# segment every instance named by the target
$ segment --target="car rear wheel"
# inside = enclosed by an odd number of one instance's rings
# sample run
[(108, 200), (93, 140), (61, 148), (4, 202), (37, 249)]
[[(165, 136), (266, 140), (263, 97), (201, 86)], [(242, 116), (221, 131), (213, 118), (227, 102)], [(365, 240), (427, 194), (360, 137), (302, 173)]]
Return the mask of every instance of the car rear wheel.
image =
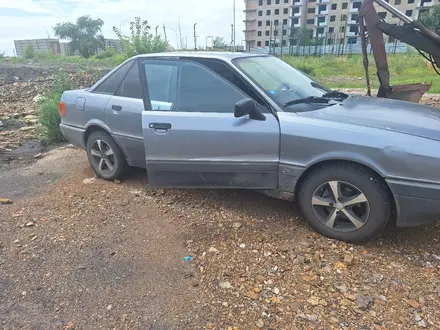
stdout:
[(120, 178), (124, 173), (127, 167), (126, 160), (119, 147), (108, 133), (101, 131), (96, 131), (91, 134), (87, 140), (87, 153), (90, 164), (98, 177), (108, 180), (112, 180)]
[(298, 197), (299, 205), (307, 221), (319, 233), (327, 237), (354, 243), (359, 243), (370, 239), (377, 235), (386, 225), (390, 218), (391, 204), (389, 193), (383, 181), (375, 174), (362, 166), (348, 163), (336, 163), (322, 166), (309, 173), (300, 186)]

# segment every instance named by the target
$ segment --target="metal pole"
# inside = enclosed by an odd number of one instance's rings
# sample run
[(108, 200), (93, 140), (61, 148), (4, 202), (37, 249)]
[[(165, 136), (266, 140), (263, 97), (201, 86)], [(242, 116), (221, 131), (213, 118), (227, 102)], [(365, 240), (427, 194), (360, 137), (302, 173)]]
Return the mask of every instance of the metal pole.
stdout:
[(197, 50), (197, 40), (196, 31), (196, 27), (197, 23), (195, 23), (194, 26), (194, 50)]
[(160, 25), (156, 26), (155, 31), (155, 36), (157, 39), (158, 35), (158, 30), (159, 26)]
[(272, 21), (270, 21), (270, 28), (269, 43), (269, 54), (271, 54), (272, 40)]
[(283, 56), (283, 35), (284, 27), (284, 23), (282, 24), (281, 35), (281, 50), (280, 54), (282, 58)]
[(235, 0), (233, 0), (233, 49), (234, 53), (236, 49), (236, 13)]
[(168, 42), (167, 39), (166, 29), (165, 25), (163, 25), (164, 35), (165, 41)]

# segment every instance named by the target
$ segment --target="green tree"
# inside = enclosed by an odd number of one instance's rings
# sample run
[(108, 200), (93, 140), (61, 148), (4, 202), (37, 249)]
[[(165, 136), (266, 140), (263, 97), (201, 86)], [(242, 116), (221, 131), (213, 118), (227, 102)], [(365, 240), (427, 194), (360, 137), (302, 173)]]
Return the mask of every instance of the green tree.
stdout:
[(24, 49), (24, 58), (27, 59), (31, 59), (35, 57), (35, 51), (33, 46), (31, 45), (26, 45)]
[(420, 20), (429, 28), (440, 33), (440, 4), (434, 6), (429, 10), (426, 12), (422, 13), (421, 17), (420, 15)]
[(219, 37), (215, 37), (213, 40), (213, 48), (218, 49), (224, 49), (227, 45), (227, 44), (223, 38)]
[(90, 16), (86, 15), (77, 18), (76, 23), (68, 22), (58, 23), (54, 28), (55, 35), (62, 39), (66, 39), (69, 40), (70, 49), (73, 54), (77, 50), (83, 57), (88, 58), (96, 53), (99, 48), (104, 49), (104, 38), (101, 32), (101, 29), (104, 24), (103, 19), (92, 19)]
[(148, 20), (143, 20), (139, 17), (135, 17), (134, 21), (130, 22), (130, 36), (125, 36), (118, 28), (114, 26), (113, 30), (117, 36), (121, 41), (122, 46), (125, 48), (127, 58), (135, 55), (142, 54), (161, 52), (166, 51), (168, 47), (168, 43), (159, 36), (155, 36), (150, 32), (151, 28), (148, 24)]

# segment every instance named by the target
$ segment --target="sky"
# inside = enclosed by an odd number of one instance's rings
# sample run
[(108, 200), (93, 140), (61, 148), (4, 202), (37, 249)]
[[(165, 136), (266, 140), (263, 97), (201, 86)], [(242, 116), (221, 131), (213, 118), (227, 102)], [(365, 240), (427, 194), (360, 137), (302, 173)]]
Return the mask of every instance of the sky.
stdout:
[[(128, 34), (130, 21), (137, 16), (148, 21), (154, 34), (155, 27), (159, 25), (159, 32), (163, 37), (163, 25), (165, 25), (168, 39), (172, 46), (176, 47), (179, 17), (183, 39), (189, 47), (194, 47), (193, 26), (196, 22), (197, 45), (206, 45), (206, 36), (223, 37), (228, 44), (231, 40), (231, 25), (233, 21), (233, 0), (0, 0), (0, 52), (5, 51), (7, 56), (12, 56), (14, 47), (13, 39), (32, 39), (54, 37), (52, 27), (61, 22), (74, 22), (78, 16), (89, 15), (93, 18), (100, 18), (104, 20), (103, 35), (107, 38), (116, 38), (112, 28), (116, 26), (122, 29), (124, 34)], [(244, 22), (244, 0), (236, 0), (236, 45), (244, 44)]]

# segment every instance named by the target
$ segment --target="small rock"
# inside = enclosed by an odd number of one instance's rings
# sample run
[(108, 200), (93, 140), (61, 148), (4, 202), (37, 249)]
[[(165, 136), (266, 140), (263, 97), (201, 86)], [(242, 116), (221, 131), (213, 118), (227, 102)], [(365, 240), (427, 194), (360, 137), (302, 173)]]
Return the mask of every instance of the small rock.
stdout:
[(258, 300), (260, 296), (259, 294), (251, 290), (249, 291), (244, 295), (247, 297), (253, 300)]
[(274, 287), (272, 291), (273, 291), (274, 294), (278, 295), (280, 292), (279, 288), (275, 287)]
[(258, 319), (256, 323), (256, 326), (259, 328), (263, 328), (264, 326), (264, 321), (262, 319)]
[(406, 299), (406, 303), (410, 306), (416, 309), (419, 309), (420, 308), (420, 304), (416, 301), (412, 299), (408, 299), (407, 301)]
[(192, 281), (191, 285), (193, 286), (191, 287), (198, 287), (199, 286), (199, 282), (197, 280), (193, 280), (195, 281)]
[(32, 227), (36, 224), (33, 222), (29, 222), (24, 225), (27, 227)]
[(230, 282), (228, 281), (224, 281), (226, 282), (220, 282), (219, 287), (223, 289), (228, 289), (232, 288), (232, 286)]
[(121, 183), (121, 181), (116, 179), (115, 178), (114, 183), (119, 184)]
[(219, 253), (219, 250), (212, 246), (212, 248), (211, 246), (208, 250), (208, 252), (215, 253)]
[(222, 306), (227, 307), (228, 307), (228, 302), (222, 302)]
[(307, 319), (312, 322), (316, 322), (318, 319), (318, 315), (314, 314), (306, 314)]
[(344, 297), (349, 300), (354, 301), (356, 300), (356, 296), (354, 294), (344, 293)]
[(422, 317), (418, 314), (420, 313), (414, 312), (414, 318), (416, 322), (418, 322), (422, 320)]
[(43, 98), (41, 94), (37, 94), (33, 99), (34, 104), (35, 103), (38, 102)]
[(27, 292), (25, 291), (23, 291), (21, 292), (22, 296), (26, 296), (27, 294)]
[(375, 301), (376, 300), (380, 300), (384, 302), (387, 302), (387, 298), (385, 296), (381, 295), (378, 295), (374, 296)]
[(342, 293), (346, 293), (347, 292), (347, 288), (346, 285), (343, 284), (339, 286), (335, 286), (338, 291)]
[(7, 204), (11, 204), (13, 203), (12, 200), (4, 198), (0, 198), (0, 204), (6, 205)]
[(27, 131), (36, 129), (36, 126), (24, 126), (26, 127), (21, 127), (20, 130), (23, 131)]
[(246, 248), (246, 244), (243, 243), (238, 246), (243, 249)]
[(107, 310), (111, 310), (112, 309), (112, 305), (111, 304), (107, 306)]
[(2, 121), (0, 119), (0, 127), (4, 127), (4, 125)]
[(281, 302), (281, 300), (277, 297), (274, 296), (270, 298), (270, 301), (274, 304), (280, 304)]
[(356, 304), (359, 309), (364, 311), (366, 310), (372, 305), (374, 301), (372, 297), (370, 296), (357, 295), (356, 300)]
[(440, 287), (439, 285), (436, 289), (437, 293), (437, 294), (440, 298)]
[(233, 228), (237, 230), (241, 228), (242, 224), (238, 222), (235, 222), (232, 226)]
[(421, 320), (418, 322), (417, 323), (418, 326), (423, 328), (427, 328), (427, 324), (426, 320)]
[(307, 301), (309, 301), (307, 302), (314, 306), (320, 305), (319, 304), (319, 300), (321, 299), (317, 298), (319, 297), (314, 296), (310, 297)]
[(293, 261), (293, 265), (296, 265), (305, 263), (305, 258), (302, 256), (297, 256)]
[(290, 251), (290, 246), (286, 244), (282, 245), (281, 245), (279, 249), (280, 251), (286, 253)]
[(35, 155), (34, 154), (33, 158), (38, 159), (38, 158), (42, 158), (43, 154), (41, 153), (39, 153)]
[(87, 178), (83, 180), (83, 184), (90, 184), (95, 182), (96, 180), (96, 178), (94, 177), (92, 178)]
[(351, 255), (345, 255), (344, 258), (344, 263), (348, 265), (351, 265), (353, 263), (354, 257)]

